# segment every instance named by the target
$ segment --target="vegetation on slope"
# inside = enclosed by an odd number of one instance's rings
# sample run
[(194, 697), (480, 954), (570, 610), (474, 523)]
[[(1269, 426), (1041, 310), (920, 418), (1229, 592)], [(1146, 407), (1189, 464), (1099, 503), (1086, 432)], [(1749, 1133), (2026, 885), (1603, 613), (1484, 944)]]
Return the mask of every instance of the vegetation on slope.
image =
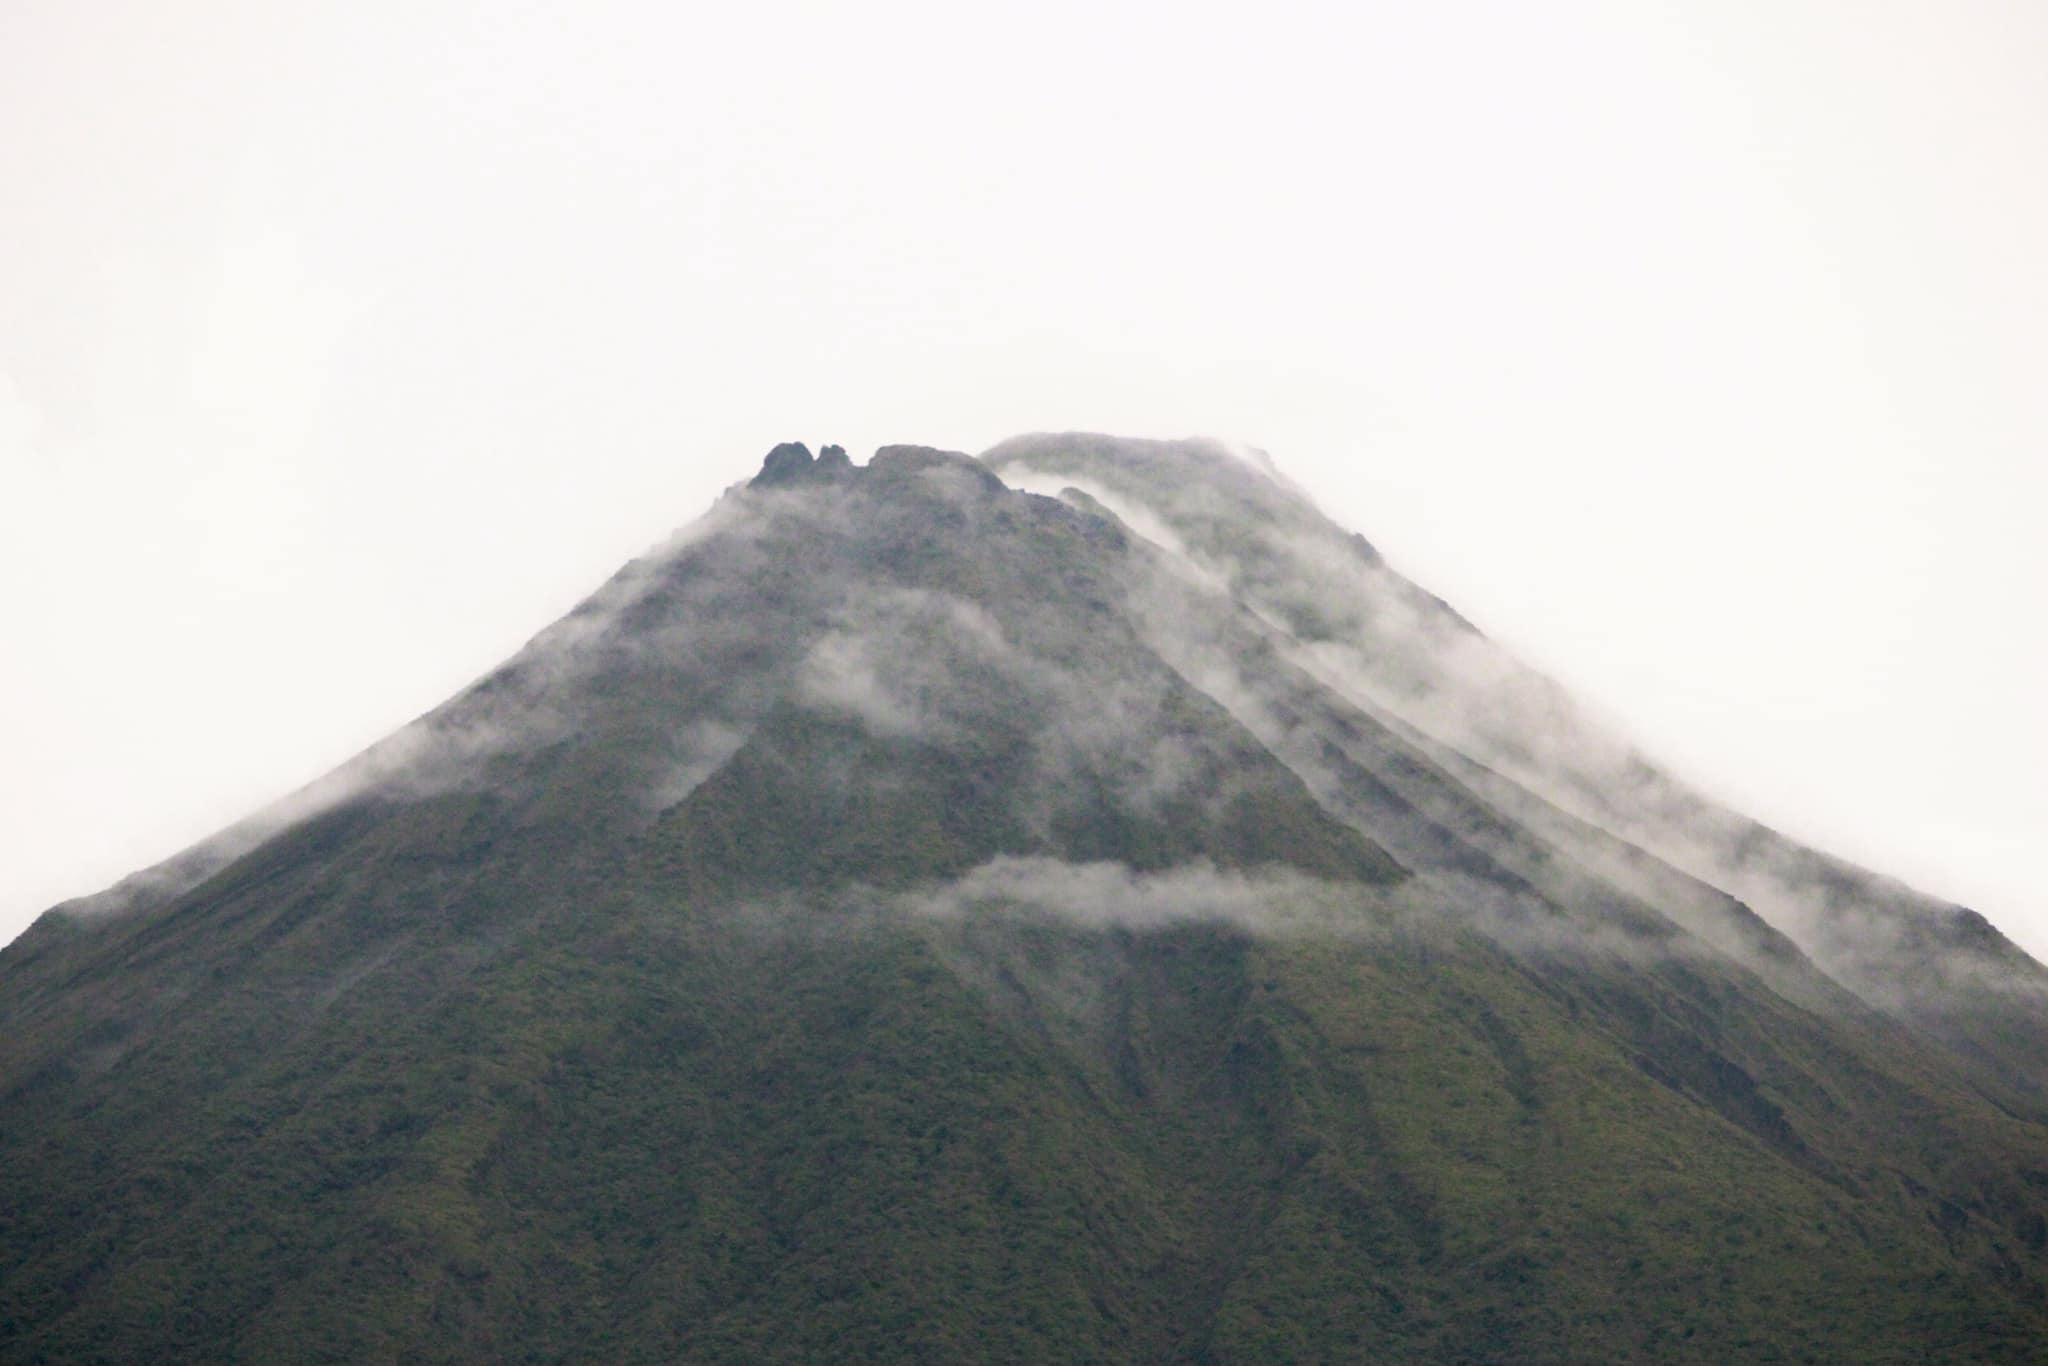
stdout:
[(48, 917), (0, 956), (0, 1360), (1516, 1360), (2016, 1360), (2048, 1338), (2048, 1129), (1987, 1097), (1939, 1046), (1837, 991), (1787, 944), (1762, 969), (1691, 934), (1657, 902), (1695, 895), (1670, 877), (1610, 884), (1559, 841), (1568, 830), (1238, 640), (1228, 657), (1266, 681), (1213, 696), (1146, 642), (1128, 535), (1104, 516), (1001, 490), (957, 456), (904, 449), (860, 472), (786, 452), (698, 538), (624, 574), (585, 610), (425, 723), (431, 763), (338, 800), (187, 886), (113, 915)]

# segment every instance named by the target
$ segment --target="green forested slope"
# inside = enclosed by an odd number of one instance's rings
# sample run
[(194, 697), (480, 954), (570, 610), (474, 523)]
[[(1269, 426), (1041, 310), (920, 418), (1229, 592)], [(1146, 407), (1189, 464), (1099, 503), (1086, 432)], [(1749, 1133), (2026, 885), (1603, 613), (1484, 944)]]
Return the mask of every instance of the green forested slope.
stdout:
[(959, 458), (906, 450), (857, 472), (782, 459), (768, 485), (731, 495), (705, 532), (621, 577), (576, 617), (430, 719), (367, 779), (191, 884), (120, 909), (53, 913), (0, 955), (0, 1360), (705, 1360), (710, 1361), (2035, 1360), (2048, 1339), (2048, 1133), (1931, 1038), (1842, 990), (1790, 944), (1717, 905), (1765, 954), (1710, 945), (1677, 874), (1615, 882), (1533, 807), (1422, 747), (1184, 602), (1176, 619), (1212, 635), (1258, 687), (1172, 649), (1133, 598), (1151, 572), (1126, 527), (1074, 507), (1003, 491)]

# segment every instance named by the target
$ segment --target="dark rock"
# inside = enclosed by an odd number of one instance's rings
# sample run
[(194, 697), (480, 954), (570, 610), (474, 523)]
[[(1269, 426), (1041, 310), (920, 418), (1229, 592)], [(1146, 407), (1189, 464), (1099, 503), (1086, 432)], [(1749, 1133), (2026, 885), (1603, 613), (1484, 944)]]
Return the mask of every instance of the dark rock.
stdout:
[(813, 470), (814, 476), (835, 479), (850, 476), (856, 471), (845, 449), (838, 444), (828, 444), (822, 448)]
[(965, 453), (915, 445), (888, 445), (878, 449), (868, 465), (870, 471), (891, 478), (906, 477), (934, 470), (955, 470), (987, 492), (998, 493), (1006, 492), (1007, 488), (997, 476), (979, 461)]
[(765, 459), (761, 470), (750, 483), (748, 487), (771, 487), (787, 485), (801, 481), (809, 475), (813, 466), (813, 458), (807, 446), (799, 442), (784, 442), (774, 447)]

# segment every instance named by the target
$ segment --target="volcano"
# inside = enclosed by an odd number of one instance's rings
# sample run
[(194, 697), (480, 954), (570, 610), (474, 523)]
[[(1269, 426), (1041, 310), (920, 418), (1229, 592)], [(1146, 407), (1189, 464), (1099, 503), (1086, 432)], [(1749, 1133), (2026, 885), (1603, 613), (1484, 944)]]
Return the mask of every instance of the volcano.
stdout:
[(1978, 915), (1786, 838), (1667, 774), (1318, 509), (1261, 454), (1222, 445), (1065, 434), (1017, 437), (979, 456), (892, 445), (857, 467), (839, 447), (777, 446), (755, 475), (464, 692), (291, 798), (96, 896), (54, 908), (0, 954), (0, 1359), (41, 1360), (1159, 1361), (2026, 1360), (2048, 1353), (2048, 973)]

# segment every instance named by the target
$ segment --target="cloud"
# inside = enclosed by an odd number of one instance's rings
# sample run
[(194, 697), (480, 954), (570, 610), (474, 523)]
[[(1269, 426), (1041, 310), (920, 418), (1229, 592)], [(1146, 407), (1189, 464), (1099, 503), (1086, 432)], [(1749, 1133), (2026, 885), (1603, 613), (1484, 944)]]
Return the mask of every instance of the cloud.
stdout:
[[(1513, 953), (1558, 957), (1596, 956), (1639, 964), (1706, 955), (1712, 951), (1680, 934), (1598, 921), (1550, 903), (1530, 891), (1455, 873), (1428, 873), (1388, 887), (1326, 881), (1284, 868), (1231, 871), (1198, 859), (1166, 869), (1139, 872), (1119, 862), (1000, 856), (955, 879), (892, 897), (857, 890), (844, 898), (834, 923), (880, 924), (899, 916), (945, 924), (989, 925), (1008, 919), (1051, 921), (1082, 931), (1158, 932), (1185, 925), (1213, 925), (1268, 939), (1317, 938), (1363, 943), (1399, 936), (1437, 941), (1470, 933)], [(800, 924), (810, 916), (790, 903), (776, 919)]]
[(1000, 857), (974, 869), (956, 881), (905, 896), (900, 906), (912, 915), (943, 919), (1019, 913), (1048, 916), (1085, 928), (1157, 929), (1180, 923), (1215, 923), (1263, 933), (1344, 930), (1361, 934), (1384, 928), (1386, 901), (1355, 885), (1324, 882), (1288, 870), (1226, 871), (1200, 861), (1157, 872), (1140, 873), (1115, 862), (1068, 863), (1057, 859)]
[[(1257, 680), (1205, 635), (1197, 600), (1204, 595), (1263, 624), (1270, 656), (1259, 672), (1298, 671), (1359, 710), (1499, 777), (1514, 819), (1540, 822), (1545, 803), (1570, 817), (1545, 825), (1565, 853), (1592, 869), (1614, 867), (1598, 843), (1610, 835), (1741, 901), (1867, 1000), (1887, 1005), (1987, 982), (2041, 996), (2041, 973), (1979, 933), (1954, 909), (1891, 881), (1809, 851), (1720, 806), (1661, 769), (1548, 678), (1519, 662), (1274, 480), (1221, 493), (1223, 482), (1191, 476), (1192, 447), (1178, 466), (1160, 457), (1161, 444), (1060, 437), (1020, 439), (990, 453), (1000, 471), (1041, 487), (1064, 484), (1083, 488), (1150, 543), (1154, 578), (1134, 591), (1135, 612), (1153, 646), (1283, 756), (1326, 803), (1342, 813), (1337, 784), (1313, 752), (1316, 735), (1296, 740)], [(1757, 936), (1740, 928), (1740, 908), (1686, 894), (1672, 913), (1724, 949), (1757, 963)], [(1673, 881), (1628, 875), (1621, 886), (1668, 895)], [(1381, 823), (1366, 830), (1403, 853), (1397, 832)]]
[(993, 719), (988, 713), (1025, 702), (1031, 693), (1042, 691), (1052, 670), (1025, 658), (986, 609), (958, 595), (928, 590), (892, 588), (854, 596), (839, 605), (835, 623), (812, 647), (799, 670), (795, 698), (815, 709), (852, 716), (879, 737), (942, 742)]

